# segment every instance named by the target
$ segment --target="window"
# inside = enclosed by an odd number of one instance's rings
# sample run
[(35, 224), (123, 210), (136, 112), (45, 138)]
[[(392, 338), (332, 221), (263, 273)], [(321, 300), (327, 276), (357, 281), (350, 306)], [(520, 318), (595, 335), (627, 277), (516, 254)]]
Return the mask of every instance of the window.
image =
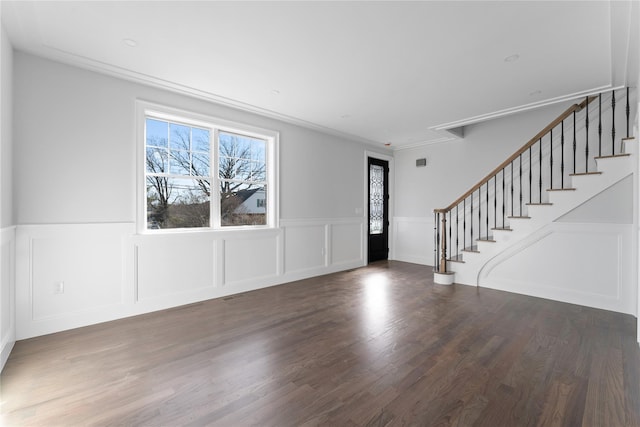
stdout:
[(144, 174), (140, 202), (139, 228), (143, 230), (200, 229), (240, 227), (247, 228), (275, 227), (277, 211), (276, 195), (277, 191), (276, 172), (277, 133), (256, 128), (156, 106), (152, 109), (145, 103), (140, 103), (140, 116), (142, 128)]
[(267, 144), (266, 140), (225, 132), (219, 132), (219, 164), (218, 171), (220, 182), (220, 212), (222, 225), (266, 225), (266, 210), (263, 202), (261, 207), (259, 200), (265, 200), (267, 188), (266, 173), (266, 148)]
[(211, 185), (210, 170), (211, 148), (211, 134), (210, 130), (162, 120), (147, 118), (145, 123), (146, 131), (146, 187), (147, 229), (210, 227), (210, 203)]

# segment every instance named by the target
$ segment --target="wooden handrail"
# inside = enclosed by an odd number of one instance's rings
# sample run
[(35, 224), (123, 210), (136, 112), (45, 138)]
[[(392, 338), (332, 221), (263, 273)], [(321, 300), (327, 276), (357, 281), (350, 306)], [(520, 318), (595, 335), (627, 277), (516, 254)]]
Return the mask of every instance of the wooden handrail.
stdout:
[(579, 104), (575, 104), (570, 107), (542, 130), (537, 134), (522, 147), (503, 162), (480, 181), (471, 188), (447, 207), (446, 208), (434, 209), (434, 212), (439, 213), (446, 213), (448, 212), (487, 182), (513, 161), (521, 155), (551, 130), (575, 112), (581, 111), (581, 110), (598, 97), (594, 96), (584, 100)]

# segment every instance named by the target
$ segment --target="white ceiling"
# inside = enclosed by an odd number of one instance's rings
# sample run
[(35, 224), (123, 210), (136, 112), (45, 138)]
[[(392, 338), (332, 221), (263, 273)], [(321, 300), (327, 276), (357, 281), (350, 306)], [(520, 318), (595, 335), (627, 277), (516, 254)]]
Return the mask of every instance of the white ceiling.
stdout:
[[(602, 89), (626, 84), (629, 54), (638, 49), (631, 16), (631, 2), (587, 1), (440, 2), (400, 1), (305, 2), (123, 1), (2, 1), (2, 20), (14, 48), (52, 59), (166, 87), (333, 133), (381, 144), (391, 141), (393, 149), (442, 140), (447, 133), (439, 130), (576, 97)], [(137, 41), (137, 47), (127, 46), (125, 39)], [(516, 61), (504, 60), (513, 55), (519, 55)]]

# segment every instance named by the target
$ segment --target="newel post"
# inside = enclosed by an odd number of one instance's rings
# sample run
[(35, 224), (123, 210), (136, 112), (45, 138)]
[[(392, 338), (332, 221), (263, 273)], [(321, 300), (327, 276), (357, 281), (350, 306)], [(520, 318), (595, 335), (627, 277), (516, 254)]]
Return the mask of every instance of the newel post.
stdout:
[(434, 239), (435, 243), (434, 252), (434, 283), (438, 284), (447, 285), (453, 284), (454, 278), (453, 272), (447, 271), (447, 259), (446, 255), (447, 251), (447, 245), (451, 243), (447, 241), (447, 228), (446, 209), (434, 209)]
[(439, 266), (439, 273), (447, 273), (447, 267), (446, 254), (447, 248), (446, 225), (446, 213), (442, 212), (441, 227), (442, 232), (441, 233), (441, 242)]

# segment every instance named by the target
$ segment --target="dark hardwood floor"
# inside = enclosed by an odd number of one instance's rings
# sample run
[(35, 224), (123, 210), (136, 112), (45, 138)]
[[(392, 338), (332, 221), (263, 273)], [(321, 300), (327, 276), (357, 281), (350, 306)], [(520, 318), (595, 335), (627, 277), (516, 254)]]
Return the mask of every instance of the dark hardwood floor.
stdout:
[(54, 426), (101, 425), (153, 426), (204, 425), (235, 426), (362, 426), (410, 425), (429, 426), (640, 426), (640, 351), (635, 338), (635, 317), (487, 289), (456, 285), (449, 287), (433, 285), (431, 267), (397, 262), (380, 262), (365, 268), (306, 280), (239, 295), (18, 342), (2, 374), (1, 405), (3, 426)]

